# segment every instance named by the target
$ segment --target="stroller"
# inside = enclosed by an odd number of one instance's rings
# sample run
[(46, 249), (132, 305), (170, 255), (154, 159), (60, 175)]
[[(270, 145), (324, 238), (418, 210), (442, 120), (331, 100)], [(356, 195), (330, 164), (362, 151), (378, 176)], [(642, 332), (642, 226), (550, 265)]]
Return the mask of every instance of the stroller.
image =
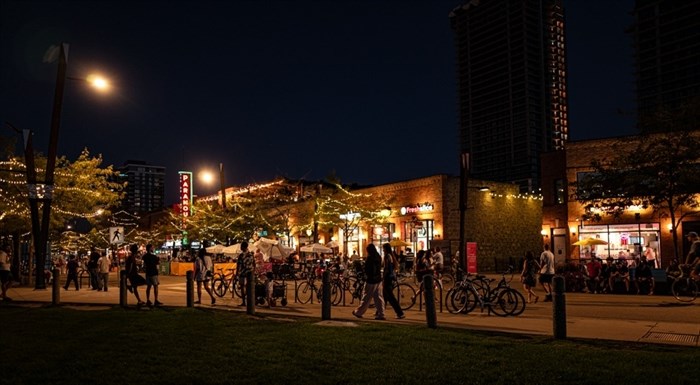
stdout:
[(287, 286), (284, 280), (278, 281), (273, 279), (273, 272), (267, 272), (267, 281), (263, 282), (257, 281), (255, 287), (255, 294), (256, 304), (260, 306), (265, 305), (268, 300), (266, 282), (270, 282), (272, 286), (272, 291), (270, 301), (270, 303), (267, 303), (268, 307), (276, 306), (278, 299), (280, 302), (281, 306), (286, 306), (288, 302), (286, 296)]

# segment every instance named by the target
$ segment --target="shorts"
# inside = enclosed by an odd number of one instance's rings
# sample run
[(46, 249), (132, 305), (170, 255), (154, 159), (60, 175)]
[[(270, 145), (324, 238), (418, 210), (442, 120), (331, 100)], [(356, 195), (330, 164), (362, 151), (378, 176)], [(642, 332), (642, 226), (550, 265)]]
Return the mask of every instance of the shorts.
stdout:
[(4, 284), (5, 283), (9, 282), (12, 280), (12, 276), (11, 271), (7, 270), (0, 270), (0, 282)]
[(146, 284), (148, 285), (155, 286), (159, 285), (159, 277), (158, 275), (155, 275), (151, 276), (146, 276)]
[(551, 284), (554, 275), (552, 274), (540, 274), (539, 279), (540, 284)]

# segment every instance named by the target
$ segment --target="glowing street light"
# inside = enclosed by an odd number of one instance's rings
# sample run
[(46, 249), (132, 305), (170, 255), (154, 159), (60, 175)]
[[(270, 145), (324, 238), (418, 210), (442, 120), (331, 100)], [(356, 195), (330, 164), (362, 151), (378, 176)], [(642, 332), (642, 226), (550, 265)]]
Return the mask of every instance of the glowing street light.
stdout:
[[(224, 177), (224, 170), (223, 163), (219, 163), (219, 178), (221, 195), (222, 209), (226, 210), (226, 197)], [(213, 172), (206, 170), (204, 170), (199, 173), (199, 178), (203, 183), (208, 184), (213, 184), (215, 177)]]
[(96, 89), (101, 92), (104, 92), (109, 91), (111, 85), (110, 84), (108, 80), (100, 75), (96, 74), (92, 74), (87, 77), (86, 80), (91, 85)]

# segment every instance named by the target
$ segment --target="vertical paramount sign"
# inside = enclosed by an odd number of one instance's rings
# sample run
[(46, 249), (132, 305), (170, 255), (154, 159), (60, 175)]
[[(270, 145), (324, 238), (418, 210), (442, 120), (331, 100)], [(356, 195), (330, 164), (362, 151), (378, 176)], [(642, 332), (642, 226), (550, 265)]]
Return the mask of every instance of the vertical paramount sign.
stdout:
[(184, 222), (191, 214), (191, 205), (193, 194), (192, 176), (192, 172), (183, 171), (179, 171), (179, 179), (180, 201), (180, 213)]

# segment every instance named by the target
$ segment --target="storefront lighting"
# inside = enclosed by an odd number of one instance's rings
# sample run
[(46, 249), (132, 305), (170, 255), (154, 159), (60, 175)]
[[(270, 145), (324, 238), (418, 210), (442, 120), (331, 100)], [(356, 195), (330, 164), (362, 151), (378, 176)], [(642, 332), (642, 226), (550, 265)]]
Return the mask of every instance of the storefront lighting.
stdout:
[(392, 235), (393, 239), (397, 239), (399, 238), (399, 234), (398, 232), (394, 232)]
[(670, 222), (667, 226), (668, 231), (671, 232), (673, 231), (673, 224), (671, 223)]
[(570, 232), (572, 236), (575, 236), (577, 231), (577, 227), (572, 226), (571, 228), (570, 226)]
[(548, 237), (548, 231), (546, 229), (542, 229), (541, 231), (541, 235), (544, 237)]

